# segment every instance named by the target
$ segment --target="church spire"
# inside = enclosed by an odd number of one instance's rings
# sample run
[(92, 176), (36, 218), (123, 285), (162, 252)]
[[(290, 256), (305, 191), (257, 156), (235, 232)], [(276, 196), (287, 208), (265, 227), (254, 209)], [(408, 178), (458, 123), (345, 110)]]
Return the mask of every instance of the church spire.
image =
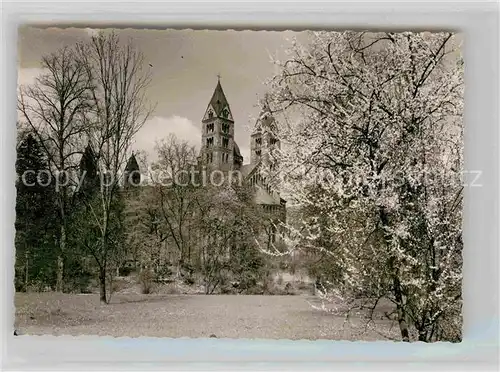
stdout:
[(274, 117), (270, 107), (269, 102), (268, 94), (266, 93), (264, 97), (260, 102), (261, 110), (255, 125), (253, 129), (253, 134), (258, 133), (265, 131), (276, 132), (276, 125)]
[(221, 118), (233, 121), (232, 116), (229, 105), (221, 85), (220, 79), (220, 75), (217, 75), (218, 81), (215, 89), (206, 111), (205, 115), (203, 120), (211, 119), (212, 117), (216, 117)]
[(234, 120), (220, 81), (220, 75), (218, 75), (218, 81), (205, 113), (202, 120), (202, 139), (199, 161), (211, 168), (223, 171), (228, 171), (232, 169), (239, 169), (243, 161), (241, 154), (234, 140)]

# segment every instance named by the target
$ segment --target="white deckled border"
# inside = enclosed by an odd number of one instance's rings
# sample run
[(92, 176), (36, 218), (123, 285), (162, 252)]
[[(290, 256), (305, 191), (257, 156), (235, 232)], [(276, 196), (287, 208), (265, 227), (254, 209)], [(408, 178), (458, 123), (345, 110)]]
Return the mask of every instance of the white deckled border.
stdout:
[[(326, 3), (250, 2), (199, 3), (184, 2), (129, 3), (122, 1), (66, 2), (31, 1), (3, 4), (2, 63), (2, 133), (0, 146), (2, 150), (2, 262), (2, 328), (3, 332), (2, 367), (7, 369), (77, 369), (81, 370), (110, 369), (131, 370), (166, 369), (286, 369), (312, 370), (355, 369), (408, 370), (410, 361), (426, 362), (412, 367), (425, 370), (498, 368), (499, 346), (499, 260), (498, 249), (500, 224), (499, 217), (499, 136), (498, 45), (499, 37), (498, 6), (493, 2), (374, 2), (330, 2)], [(13, 295), (15, 175), (15, 155), (17, 26), (28, 22), (73, 26), (163, 28), (229, 29), (345, 29), (390, 28), (400, 30), (456, 30), (465, 33), (464, 49), (466, 78), (465, 141), (465, 169), (482, 171), (480, 188), (467, 188), (465, 196), (464, 227), (464, 341), (460, 344), (409, 344), (386, 342), (283, 341), (258, 340), (120, 338), (31, 336), (13, 337), (12, 330), (14, 315)]]

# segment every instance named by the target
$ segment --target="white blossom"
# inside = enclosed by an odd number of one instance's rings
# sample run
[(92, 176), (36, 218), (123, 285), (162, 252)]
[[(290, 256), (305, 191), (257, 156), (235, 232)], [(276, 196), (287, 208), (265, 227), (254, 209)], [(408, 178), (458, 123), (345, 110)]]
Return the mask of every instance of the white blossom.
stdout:
[[(297, 247), (307, 242), (307, 247), (333, 253), (342, 269), (341, 278), (327, 289), (348, 297), (361, 290), (373, 299), (384, 296), (402, 308), (409, 324), (427, 340), (459, 338), (461, 286), (461, 214), (462, 186), (459, 178), (462, 167), (463, 64), (460, 56), (453, 47), (454, 35), (442, 33), (362, 33), (350, 32), (313, 32), (310, 44), (302, 45), (295, 41), (286, 61), (277, 62), (282, 72), (269, 82), (271, 93), (269, 97), (274, 110), (282, 116), (277, 130), (283, 149), (275, 154), (280, 164), (275, 183), (295, 205), (317, 211), (322, 219), (303, 219), (301, 229), (289, 229), (288, 244)], [(396, 279), (404, 300), (393, 291)], [(329, 297), (321, 291), (320, 297), (325, 300)]]

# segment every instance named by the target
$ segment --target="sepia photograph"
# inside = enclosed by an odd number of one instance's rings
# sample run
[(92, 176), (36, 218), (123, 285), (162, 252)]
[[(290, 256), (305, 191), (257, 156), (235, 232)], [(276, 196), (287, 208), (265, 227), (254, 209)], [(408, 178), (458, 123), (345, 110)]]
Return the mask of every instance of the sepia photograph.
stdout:
[(18, 32), (17, 138), (15, 224), (15, 335), (51, 335), (133, 337), (426, 342), (462, 342), (463, 189), (481, 185), (481, 171), (464, 170), (463, 153), (464, 65), (462, 34), (445, 31), (286, 31), (105, 28), (21, 25)]

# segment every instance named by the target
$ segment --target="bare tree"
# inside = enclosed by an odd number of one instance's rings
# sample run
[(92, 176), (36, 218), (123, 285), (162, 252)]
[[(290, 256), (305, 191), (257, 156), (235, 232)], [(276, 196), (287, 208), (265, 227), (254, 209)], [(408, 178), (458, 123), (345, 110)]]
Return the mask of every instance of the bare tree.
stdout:
[(260, 205), (255, 204), (252, 190), (247, 187), (225, 183), (221, 186), (215, 186), (207, 185), (202, 188), (196, 200), (197, 210), (195, 226), (199, 237), (198, 242), (201, 271), (206, 294), (211, 294), (218, 289), (223, 290), (229, 280), (237, 281), (240, 292), (254, 289), (258, 281), (262, 279), (265, 273), (263, 256), (258, 248), (256, 238), (265, 232), (265, 226), (269, 217), (263, 210)]
[(152, 111), (146, 100), (146, 90), (151, 80), (149, 71), (143, 70), (144, 60), (142, 53), (135, 48), (131, 42), (123, 43), (115, 33), (107, 35), (100, 33), (89, 42), (77, 46), (79, 60), (86, 69), (87, 74), (92, 82), (91, 94), (93, 105), (90, 125), (87, 132), (97, 156), (100, 169), (100, 179), (99, 202), (91, 206), (91, 217), (99, 232), (99, 239), (93, 244), (89, 244), (88, 248), (94, 257), (99, 268), (100, 298), (101, 302), (107, 302), (106, 281), (112, 250), (118, 249), (117, 242), (112, 239), (110, 227), (112, 222), (118, 216), (117, 205), (121, 196), (120, 182), (133, 137), (149, 117)]
[(154, 182), (158, 186), (155, 187), (157, 202), (163, 222), (165, 234), (174, 244), (179, 254), (178, 266), (181, 271), (183, 264), (190, 263), (191, 255), (191, 241), (193, 218), (196, 207), (196, 187), (197, 183), (193, 172), (196, 159), (195, 149), (186, 142), (178, 140), (173, 134), (156, 145), (159, 159), (155, 167), (156, 173)]
[(22, 119), (27, 123), (31, 130), (38, 138), (47, 157), (54, 178), (58, 183), (56, 189), (60, 228), (58, 239), (59, 252), (57, 263), (57, 274), (56, 291), (63, 291), (64, 259), (67, 247), (67, 228), (71, 191), (77, 183), (75, 177), (76, 155), (82, 152), (82, 137), (87, 119), (87, 115), (92, 105), (90, 93), (91, 84), (86, 67), (82, 61), (76, 58), (74, 51), (69, 48), (63, 48), (57, 52), (43, 58), (41, 66), (44, 72), (31, 86), (22, 86), (19, 91), (17, 107)]

